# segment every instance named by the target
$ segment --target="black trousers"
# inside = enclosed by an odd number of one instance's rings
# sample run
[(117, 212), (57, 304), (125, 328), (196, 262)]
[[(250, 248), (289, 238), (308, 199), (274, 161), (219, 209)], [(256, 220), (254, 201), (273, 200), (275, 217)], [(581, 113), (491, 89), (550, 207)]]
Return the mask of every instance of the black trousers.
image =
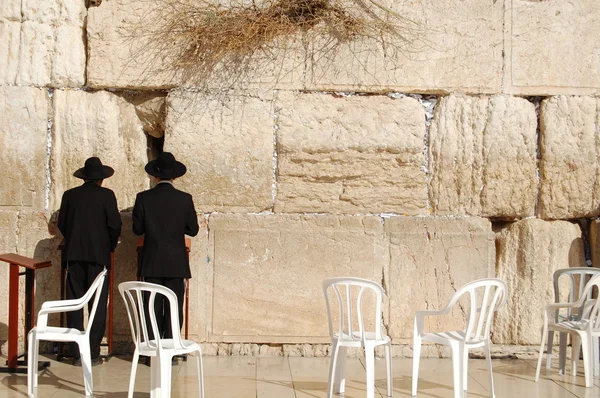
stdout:
[[(168, 299), (164, 295), (157, 294), (155, 298), (154, 308), (159, 332), (162, 338), (173, 338), (173, 331), (171, 327), (171, 313)], [(185, 283), (183, 278), (171, 278), (149, 277), (144, 277), (144, 282), (157, 284), (171, 289), (177, 297), (179, 329), (176, 333), (180, 333), (183, 320), (183, 304), (185, 289)], [(145, 294), (144, 298), (145, 308), (145, 315), (150, 339), (154, 338), (150, 322), (150, 317), (148, 309), (149, 305), (149, 294)]]
[[(66, 299), (76, 299), (80, 298), (85, 294), (96, 278), (104, 269), (104, 265), (94, 263), (74, 261), (68, 261), (66, 284)], [(90, 349), (92, 358), (98, 358), (100, 354), (100, 345), (104, 335), (106, 327), (107, 307), (109, 284), (109, 274), (107, 273), (102, 287), (101, 294), (90, 332)], [(67, 327), (77, 329), (83, 331), (83, 310), (73, 311), (67, 313)], [(79, 348), (76, 343), (71, 343), (71, 352), (75, 358), (79, 358)], [(92, 308), (95, 296), (88, 303), (88, 315)]]

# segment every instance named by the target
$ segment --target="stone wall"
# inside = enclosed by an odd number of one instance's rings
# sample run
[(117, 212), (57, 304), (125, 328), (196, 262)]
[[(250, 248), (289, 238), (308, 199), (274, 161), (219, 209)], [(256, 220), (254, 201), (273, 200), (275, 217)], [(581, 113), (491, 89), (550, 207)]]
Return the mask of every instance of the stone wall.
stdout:
[[(363, 40), (339, 48), (335, 53), (316, 55), (323, 43), (296, 37), (284, 46), (279, 41), (266, 55), (268, 62), (226, 92), (191, 86), (177, 71), (164, 70), (164, 62), (143, 36), (146, 8), (161, 1), (105, 0), (94, 6), (83, 0), (6, 0), (0, 7), (0, 164), (5, 173), (0, 193), (0, 250), (53, 261), (54, 266), (37, 273), (37, 304), (59, 297), (60, 255), (57, 248), (61, 238), (54, 224), (63, 191), (80, 183), (71, 174), (94, 154), (117, 171), (104, 185), (115, 191), (125, 227), (115, 255), (115, 340), (124, 348), (131, 336), (116, 285), (136, 277), (136, 239), (131, 230), (131, 211), (136, 193), (152, 186), (142, 167), (162, 150), (171, 151), (188, 166), (188, 173), (175, 184), (193, 195), (202, 230), (192, 239), (189, 329), (193, 339), (204, 342), (208, 354), (275, 355), (327, 355), (328, 335), (321, 280), (334, 276), (357, 276), (373, 280), (385, 287), (384, 322), (398, 355), (410, 355), (414, 311), (441, 308), (456, 289), (472, 279), (498, 276), (509, 286), (508, 305), (498, 315), (493, 337), (500, 353), (538, 343), (544, 304), (552, 300), (551, 275), (557, 268), (599, 264), (600, 167), (600, 53), (597, 0), (558, 1), (500, 0), (422, 1), (417, 4), (387, 0), (380, 2), (417, 24), (411, 41), (391, 52)], [(6, 339), (8, 266), (0, 269), (0, 338)], [(465, 314), (459, 310), (427, 325), (433, 330), (461, 327)], [(446, 355), (433, 347), (430, 355)]]

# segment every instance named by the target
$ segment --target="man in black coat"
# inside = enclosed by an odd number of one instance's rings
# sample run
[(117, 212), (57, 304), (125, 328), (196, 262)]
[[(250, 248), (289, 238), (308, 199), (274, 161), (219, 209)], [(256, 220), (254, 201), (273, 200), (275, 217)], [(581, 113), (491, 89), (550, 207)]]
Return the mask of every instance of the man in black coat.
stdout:
[[(185, 279), (191, 278), (189, 261), (185, 243), (185, 235), (196, 236), (199, 230), (197, 216), (191, 195), (173, 188), (173, 180), (185, 174), (186, 166), (177, 161), (171, 153), (163, 152), (157, 159), (149, 162), (145, 168), (146, 172), (157, 179), (157, 184), (154, 188), (138, 193), (133, 210), (133, 232), (138, 235), (145, 234), (138, 272), (145, 282), (154, 283), (170, 288), (177, 295), (179, 314), (179, 326), (181, 327), (183, 319), (183, 301), (185, 289)], [(159, 329), (163, 338), (172, 338), (173, 334), (180, 332), (171, 330), (170, 313), (167, 299), (163, 296), (157, 296), (155, 300), (155, 310)]]
[[(66, 299), (78, 299), (85, 294), (95, 279), (104, 269), (111, 266), (111, 254), (115, 249), (120, 235), (122, 222), (118, 210), (116, 198), (112, 190), (101, 187), (103, 180), (113, 175), (114, 169), (102, 164), (99, 158), (93, 157), (86, 160), (84, 167), (75, 171), (74, 176), (85, 181), (81, 186), (68, 190), (63, 195), (58, 220), (58, 226), (64, 238), (64, 243), (62, 263), (67, 267)], [(90, 332), (90, 344), (92, 365), (100, 364), (100, 346), (105, 330), (109, 281), (107, 275), (103, 285), (100, 300)], [(83, 310), (67, 312), (67, 327), (83, 330)], [(81, 364), (77, 344), (71, 344), (75, 365)], [(93, 304), (91, 300), (88, 308), (90, 312)]]

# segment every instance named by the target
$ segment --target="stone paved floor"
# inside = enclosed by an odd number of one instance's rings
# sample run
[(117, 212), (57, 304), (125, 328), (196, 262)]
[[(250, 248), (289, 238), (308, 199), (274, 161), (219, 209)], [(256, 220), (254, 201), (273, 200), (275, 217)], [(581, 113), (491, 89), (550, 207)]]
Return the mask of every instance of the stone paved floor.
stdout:
[[(313, 398), (326, 397), (327, 376), (329, 363), (329, 358), (235, 357), (204, 357), (205, 397), (266, 398)], [(497, 397), (557, 398), (568, 397), (600, 397), (600, 378), (594, 378), (595, 386), (589, 389), (584, 388), (583, 377), (559, 376), (556, 369), (543, 373), (539, 383), (534, 382), (535, 360), (510, 359), (493, 361)], [(81, 369), (52, 360), (51, 367), (41, 374), (37, 397), (84, 397)], [(129, 357), (114, 357), (108, 362), (93, 368), (94, 384), (94, 396), (99, 397), (126, 398), (131, 364)], [(422, 359), (418, 397), (440, 398), (452, 396), (452, 368), (450, 359)], [(191, 359), (186, 362), (181, 361), (173, 370), (173, 386), (172, 397), (197, 397), (196, 361)], [(484, 360), (471, 359), (469, 367), (469, 389), (465, 397), (489, 397), (488, 381)], [(347, 389), (345, 397), (365, 397), (364, 359), (349, 359), (347, 363)], [(411, 359), (393, 359), (394, 397), (410, 397)], [(26, 397), (26, 375), (0, 374), (0, 398)], [(149, 397), (150, 368), (140, 363), (138, 369), (135, 397)], [(385, 364), (379, 359), (376, 363), (376, 382), (378, 394), (385, 393)]]

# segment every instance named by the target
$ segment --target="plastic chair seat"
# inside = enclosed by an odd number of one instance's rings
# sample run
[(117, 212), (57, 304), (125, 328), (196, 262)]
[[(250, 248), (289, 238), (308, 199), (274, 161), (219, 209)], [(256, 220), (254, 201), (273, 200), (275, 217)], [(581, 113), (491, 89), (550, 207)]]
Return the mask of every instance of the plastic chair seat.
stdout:
[(55, 341), (59, 342), (68, 341), (72, 341), (73, 337), (84, 336), (86, 332), (71, 328), (51, 327), (45, 327), (42, 331), (37, 327), (35, 327), (31, 330), (35, 330), (36, 333), (43, 333), (45, 341)]
[[(158, 351), (158, 346), (156, 340), (151, 340), (147, 342), (141, 342), (139, 348), (139, 355), (152, 357), (157, 355)], [(177, 355), (181, 355), (190, 353), (196, 351), (198, 351), (200, 347), (198, 343), (190, 340), (181, 339), (181, 343), (183, 347), (177, 349)], [(174, 350), (176, 345), (174, 339), (161, 339), (161, 342), (163, 349), (170, 350)]]
[[(340, 340), (338, 333), (335, 333), (333, 338), (344, 345), (350, 347), (362, 347), (363, 345), (361, 340), (361, 336), (359, 332), (353, 332), (351, 337), (348, 333), (343, 333)], [(375, 332), (364, 332), (365, 340), (374, 346), (377, 346), (387, 344), (391, 342), (390, 336), (384, 336), (378, 339)]]
[[(458, 341), (462, 342), (467, 341), (465, 331), (449, 331), (445, 332), (441, 332), (427, 333), (422, 335), (421, 339), (426, 341), (433, 342), (438, 344), (449, 345), (451, 341)], [(487, 343), (485, 339), (472, 339), (465, 343), (464, 342), (465, 346), (472, 348), (480, 347)]]

